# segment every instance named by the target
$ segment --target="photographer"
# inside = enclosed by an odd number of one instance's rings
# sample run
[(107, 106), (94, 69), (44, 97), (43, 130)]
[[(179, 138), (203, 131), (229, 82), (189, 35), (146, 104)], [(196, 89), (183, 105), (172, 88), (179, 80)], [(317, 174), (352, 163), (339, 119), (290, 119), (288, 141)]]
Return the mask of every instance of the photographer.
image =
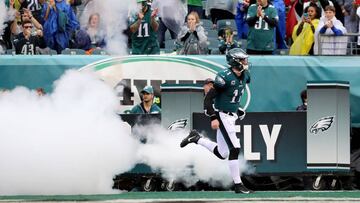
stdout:
[(22, 24), (23, 32), (19, 34), (13, 43), (14, 43), (16, 54), (28, 55), (32, 55), (36, 54), (36, 47), (45, 48), (46, 46), (43, 38), (43, 34), (42, 30), (37, 30), (33, 32), (32, 31), (33, 25), (31, 21), (27, 20), (26, 20), (22, 22)]
[(306, 9), (301, 21), (295, 26), (292, 34), (293, 44), (291, 45), (289, 54), (292, 55), (313, 55), (314, 53), (313, 49), (314, 45), (314, 33), (318, 26), (321, 13), (321, 9), (315, 4), (310, 4)]
[(25, 21), (30, 21), (33, 25), (33, 30), (31, 31), (42, 30), (43, 30), (43, 28), (41, 24), (32, 16), (32, 12), (28, 9), (24, 8), (19, 11), (20, 12), (16, 11), (15, 16), (16, 14), (16, 18), (13, 22), (11, 26), (11, 32), (14, 38), (18, 35), (23, 31), (22, 22)]

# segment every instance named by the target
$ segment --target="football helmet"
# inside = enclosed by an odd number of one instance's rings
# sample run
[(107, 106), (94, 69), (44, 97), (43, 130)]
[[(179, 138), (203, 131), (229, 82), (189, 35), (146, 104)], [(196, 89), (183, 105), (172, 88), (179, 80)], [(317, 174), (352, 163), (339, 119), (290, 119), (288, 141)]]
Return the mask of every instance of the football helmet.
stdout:
[(239, 48), (236, 48), (229, 50), (228, 53), (227, 52), (226, 57), (227, 62), (231, 67), (236, 68), (240, 70), (247, 70), (248, 68), (248, 61), (247, 61), (249, 56), (243, 49)]

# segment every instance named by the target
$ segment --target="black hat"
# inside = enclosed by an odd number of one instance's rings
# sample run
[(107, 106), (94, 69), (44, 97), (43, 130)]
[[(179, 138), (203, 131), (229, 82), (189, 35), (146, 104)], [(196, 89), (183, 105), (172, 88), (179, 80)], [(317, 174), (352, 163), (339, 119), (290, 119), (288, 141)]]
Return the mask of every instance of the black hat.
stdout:
[(214, 80), (211, 78), (207, 78), (204, 82), (204, 86), (205, 84), (214, 83)]

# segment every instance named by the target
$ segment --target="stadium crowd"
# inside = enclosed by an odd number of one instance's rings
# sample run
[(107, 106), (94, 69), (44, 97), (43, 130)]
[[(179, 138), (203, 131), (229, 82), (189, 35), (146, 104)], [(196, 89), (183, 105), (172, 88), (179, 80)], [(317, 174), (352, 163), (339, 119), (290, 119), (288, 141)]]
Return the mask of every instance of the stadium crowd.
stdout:
[[(194, 54), (224, 54), (230, 49), (238, 47), (245, 49), (251, 54), (329, 55), (355, 55), (360, 53), (359, 21), (360, 13), (360, 0), (232, 0), (132, 0), (138, 4), (137, 11), (128, 11), (128, 29), (122, 33), (128, 36), (128, 49), (130, 54), (149, 54), (172, 53), (189, 55)], [(29, 55), (36, 54), (105, 54), (107, 42), (101, 11), (88, 13), (87, 23), (80, 24), (80, 19), (90, 2), (98, 0), (4, 0), (9, 14), (15, 16), (12, 21), (5, 22), (6, 27), (0, 39), (0, 44), (8, 53)]]

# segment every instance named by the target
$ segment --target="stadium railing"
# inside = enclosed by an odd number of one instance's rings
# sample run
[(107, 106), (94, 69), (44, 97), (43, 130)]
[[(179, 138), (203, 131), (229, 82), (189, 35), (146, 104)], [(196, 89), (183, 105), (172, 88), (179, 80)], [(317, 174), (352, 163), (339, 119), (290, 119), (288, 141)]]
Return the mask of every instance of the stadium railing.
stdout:
[(318, 37), (318, 55), (356, 55), (360, 54), (360, 46), (356, 45), (358, 44), (357, 39), (360, 35), (359, 33), (348, 33), (341, 36), (328, 35), (320, 34)]

